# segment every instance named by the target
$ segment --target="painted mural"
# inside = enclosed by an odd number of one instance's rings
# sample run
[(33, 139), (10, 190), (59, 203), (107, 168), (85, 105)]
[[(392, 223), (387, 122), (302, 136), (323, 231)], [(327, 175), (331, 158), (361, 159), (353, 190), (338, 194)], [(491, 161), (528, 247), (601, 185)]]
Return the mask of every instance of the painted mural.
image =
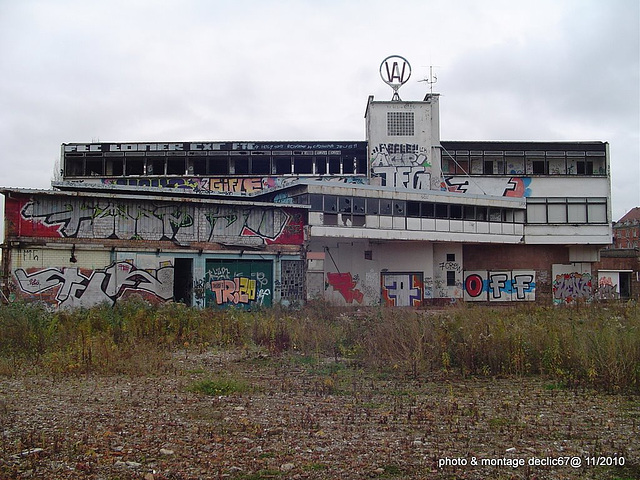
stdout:
[(166, 203), (143, 201), (66, 197), (61, 201), (53, 201), (43, 196), (32, 199), (7, 199), (6, 211), (9, 224), (8, 233), (22, 236), (107, 239), (146, 240), (188, 242), (216, 242), (255, 246), (268, 244), (302, 244), (304, 219), (299, 209), (231, 205), (201, 204), (178, 202)]
[[(167, 189), (187, 190), (196, 193), (235, 195), (253, 195), (263, 193), (270, 190), (285, 187), (299, 180), (296, 176), (286, 177), (241, 177), (225, 176), (223, 177), (183, 177), (161, 178), (107, 178), (99, 180), (105, 185), (160, 188)], [(305, 177), (305, 180), (327, 181), (358, 184), (363, 184), (368, 180), (364, 177), (330, 176), (332, 177)]]
[(598, 300), (614, 300), (620, 298), (619, 283), (619, 272), (598, 272), (598, 285), (595, 291), (594, 297)]
[(431, 181), (431, 162), (426, 148), (418, 144), (399, 144), (393, 143), (385, 144), (381, 143), (373, 148), (371, 154), (371, 169), (373, 177), (379, 177), (382, 186), (387, 186), (420, 190), (429, 190)]
[(421, 306), (424, 296), (424, 286), (422, 273), (381, 273), (382, 297), (383, 301), (386, 306), (408, 306), (417, 307)]
[(561, 273), (556, 274), (552, 284), (553, 298), (554, 304), (571, 304), (581, 300), (586, 301), (591, 300), (592, 294), (592, 275), (589, 273), (583, 273), (575, 272)]
[(212, 259), (206, 261), (205, 283), (206, 295), (206, 306), (213, 307), (233, 307), (248, 308), (260, 306), (271, 306), (274, 292), (273, 267), (273, 261), (232, 259), (226, 260)]
[(535, 301), (536, 281), (535, 271), (521, 270), (515, 270), (511, 271), (464, 271), (464, 301), (494, 301), (498, 302), (511, 301)]
[(479, 177), (457, 176), (455, 177), (445, 177), (441, 185), (441, 190), (457, 193), (481, 195), (488, 195), (512, 197), (529, 197), (531, 194), (531, 178), (525, 177)]
[(169, 261), (163, 263), (156, 269), (138, 269), (132, 261), (118, 261), (102, 269), (91, 270), (73, 267), (15, 269), (14, 276), (21, 297), (33, 300), (40, 300), (59, 308), (89, 307), (104, 303), (114, 304), (120, 299), (132, 293), (137, 293), (150, 300), (168, 301), (173, 299), (174, 269)]
[(334, 291), (339, 292), (342, 296), (347, 304), (351, 304), (355, 301), (362, 304), (364, 299), (364, 294), (360, 289), (356, 288), (357, 284), (357, 279), (354, 278), (350, 272), (340, 273), (335, 273), (327, 272), (327, 284), (332, 287)]

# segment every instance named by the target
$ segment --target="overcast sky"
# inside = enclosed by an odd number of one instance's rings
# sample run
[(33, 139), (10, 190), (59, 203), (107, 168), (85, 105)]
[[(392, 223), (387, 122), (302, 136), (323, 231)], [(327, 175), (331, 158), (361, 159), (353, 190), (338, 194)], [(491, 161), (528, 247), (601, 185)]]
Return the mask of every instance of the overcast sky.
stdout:
[(614, 220), (640, 203), (640, 17), (638, 0), (440, 0), (359, 0), (255, 1), (249, 0), (0, 0), (0, 97), (1, 187), (49, 188), (62, 142), (94, 142), (222, 140), (365, 140), (364, 113), (368, 94), (385, 101), (393, 94), (377, 73), (380, 63), (389, 54), (403, 55), (412, 65), (413, 75), (400, 92), (402, 100), (421, 100), (429, 87), (423, 80), (432, 64), (438, 79), (432, 90), (441, 94), (441, 139), (450, 140), (606, 141), (610, 143)]

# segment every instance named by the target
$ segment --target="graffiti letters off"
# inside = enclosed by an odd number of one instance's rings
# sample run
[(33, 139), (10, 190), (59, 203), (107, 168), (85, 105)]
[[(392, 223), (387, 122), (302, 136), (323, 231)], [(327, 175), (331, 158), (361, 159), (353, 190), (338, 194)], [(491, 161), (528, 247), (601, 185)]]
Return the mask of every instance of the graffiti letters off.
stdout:
[(357, 283), (353, 278), (350, 272), (344, 273), (327, 273), (327, 282), (334, 290), (340, 293), (347, 303), (351, 304), (355, 301), (362, 304), (364, 297), (363, 292), (356, 288)]
[(417, 144), (381, 144), (373, 148), (371, 161), (372, 173), (375, 177), (380, 177), (382, 186), (400, 187), (409, 189), (426, 190), (430, 189), (431, 173), (431, 165), (426, 148)]
[(578, 300), (590, 300), (592, 293), (592, 275), (588, 273), (570, 272), (572, 273), (561, 273), (556, 275), (552, 286), (554, 303), (559, 304), (568, 303), (572, 303)]
[(535, 301), (536, 280), (535, 271), (517, 270), (512, 271), (464, 271), (464, 297), (465, 301)]
[(41, 296), (50, 292), (54, 295), (57, 306), (62, 308), (89, 307), (106, 302), (112, 305), (127, 292), (136, 292), (149, 294), (161, 301), (167, 301), (173, 299), (174, 271), (173, 266), (166, 266), (156, 269), (139, 269), (129, 262), (117, 262), (101, 270), (93, 270), (83, 271), (78, 268), (49, 268), (36, 270), (29, 273), (20, 268), (15, 270), (15, 277), (22, 292), (30, 296)]
[[(178, 202), (164, 203), (102, 200), (69, 198), (64, 203), (45, 199), (25, 202), (19, 212), (20, 231), (24, 235), (55, 237), (80, 238), (97, 238), (191, 242), (225, 242), (246, 245), (281, 244), (301, 244), (303, 240), (303, 218), (301, 213), (295, 209), (264, 207), (248, 207), (231, 205), (187, 204)], [(19, 217), (14, 213), (13, 218)]]

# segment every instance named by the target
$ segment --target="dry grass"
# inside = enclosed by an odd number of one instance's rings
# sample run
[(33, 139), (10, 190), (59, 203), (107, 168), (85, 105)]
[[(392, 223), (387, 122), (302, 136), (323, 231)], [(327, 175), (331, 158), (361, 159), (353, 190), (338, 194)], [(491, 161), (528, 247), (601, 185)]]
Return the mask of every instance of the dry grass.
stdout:
[(640, 309), (634, 304), (593, 305), (576, 308), (515, 307), (499, 308), (460, 306), (438, 311), (374, 308), (355, 312), (316, 302), (296, 311), (274, 308), (260, 311), (193, 309), (175, 303), (157, 307), (135, 299), (112, 307), (103, 306), (85, 310), (49, 312), (40, 305), (17, 303), (0, 307), (0, 375), (11, 375), (20, 369), (32, 367), (58, 375), (94, 373), (151, 375), (165, 373), (175, 369), (173, 351), (201, 352), (211, 347), (262, 347), (273, 353), (296, 351), (318, 358), (346, 358), (376, 371), (398, 371), (415, 377), (430, 372), (453, 372), (465, 376), (542, 375), (554, 378), (558, 385), (595, 387), (610, 392), (640, 392)]

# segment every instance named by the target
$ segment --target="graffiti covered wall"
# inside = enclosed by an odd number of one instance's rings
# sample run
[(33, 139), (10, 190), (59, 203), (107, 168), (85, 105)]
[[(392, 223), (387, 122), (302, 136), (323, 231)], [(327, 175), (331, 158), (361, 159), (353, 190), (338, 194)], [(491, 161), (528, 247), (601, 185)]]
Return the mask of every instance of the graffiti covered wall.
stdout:
[(50, 198), (45, 195), (34, 198), (7, 198), (6, 213), (9, 227), (7, 235), (35, 237), (144, 240), (191, 242), (218, 242), (244, 245), (285, 244), (301, 245), (304, 239), (303, 230), (304, 221), (303, 212), (297, 209), (235, 205), (218, 205), (211, 203), (162, 202), (69, 197)]
[[(285, 187), (299, 180), (298, 176), (284, 177), (275, 177), (271, 176), (259, 177), (243, 177), (225, 176), (223, 177), (181, 177), (159, 178), (131, 178), (101, 179), (102, 184), (108, 185), (170, 189), (185, 190), (196, 193), (210, 193), (230, 195), (253, 195), (263, 193), (272, 189)], [(355, 184), (366, 184), (366, 177), (334, 176), (329, 177), (305, 177), (305, 180), (328, 181)]]
[(387, 306), (407, 306), (418, 307), (423, 304), (424, 292), (423, 273), (381, 273), (382, 295), (383, 302)]
[(487, 195), (514, 197), (527, 197), (531, 196), (531, 178), (525, 177), (512, 177), (508, 178), (502, 177), (446, 177), (442, 183), (441, 189), (451, 192), (464, 194)]
[(553, 304), (571, 304), (580, 301), (590, 301), (593, 293), (592, 276), (590, 272), (588, 264), (583, 267), (583, 264), (567, 265), (554, 264), (552, 267), (552, 275), (553, 279), (552, 284)]
[(380, 143), (372, 149), (371, 167), (372, 176), (379, 177), (382, 186), (420, 190), (429, 190), (431, 181), (431, 162), (429, 158), (427, 148), (418, 144), (398, 144), (394, 143), (384, 144)]
[(206, 261), (205, 283), (206, 287), (206, 305), (212, 307), (227, 307), (236, 306), (244, 308), (249, 308), (253, 306), (271, 306), (274, 292), (273, 269), (273, 262), (266, 260), (251, 260), (233, 259), (225, 260), (211, 259)]
[(62, 308), (89, 307), (103, 303), (115, 304), (116, 301), (135, 292), (152, 301), (167, 301), (173, 299), (174, 270), (170, 261), (163, 261), (154, 269), (141, 269), (136, 267), (133, 260), (115, 262), (102, 269), (91, 270), (78, 267), (18, 268), (14, 270), (14, 277), (19, 293), (19, 297), (32, 300), (41, 300), (53, 306)]
[(535, 271), (523, 270), (515, 270), (511, 271), (464, 271), (464, 301), (535, 301), (536, 281)]

